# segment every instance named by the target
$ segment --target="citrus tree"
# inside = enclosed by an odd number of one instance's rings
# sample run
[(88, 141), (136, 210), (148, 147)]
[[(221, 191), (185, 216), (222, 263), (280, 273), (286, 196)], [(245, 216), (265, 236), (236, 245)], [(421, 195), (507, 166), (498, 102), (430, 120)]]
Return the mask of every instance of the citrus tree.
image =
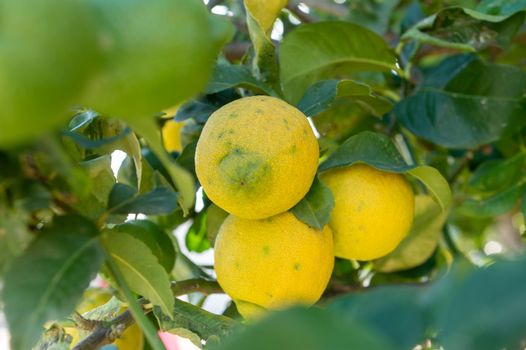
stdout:
[[(59, 0), (37, 1), (0, 0), (0, 102), (0, 308), (8, 323), (11, 350), (46, 349), (164, 349), (171, 345), (166, 335), (172, 333), (191, 340), (198, 348), (233, 350), (256, 349), (523, 349), (526, 341), (526, 260), (522, 257), (526, 209), (526, 28), (524, 22), (526, 1), (482, 0), (407, 1), (403, 0), (208, 1), (188, 0)], [(209, 295), (223, 293), (231, 299), (221, 315), (202, 308)], [(214, 265), (200, 265), (189, 257), (214, 249)]]

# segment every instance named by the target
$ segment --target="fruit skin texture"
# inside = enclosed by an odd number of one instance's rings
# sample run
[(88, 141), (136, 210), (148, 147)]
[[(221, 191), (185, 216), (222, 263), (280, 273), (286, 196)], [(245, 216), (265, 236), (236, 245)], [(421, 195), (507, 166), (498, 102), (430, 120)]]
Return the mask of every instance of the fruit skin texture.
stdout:
[(226, 218), (219, 231), (215, 245), (215, 267), (219, 284), (236, 303), (239, 312), (246, 318), (253, 318), (266, 309), (278, 309), (294, 304), (302, 304), (311, 305), (319, 299), (326, 287), (331, 275), (334, 261), (332, 232), (326, 225), (322, 232), (314, 229), (300, 222), (290, 211), (276, 216), (260, 220), (251, 220), (239, 218), (231, 215)]
[(205, 125), (197, 145), (195, 160), (197, 176), (207, 195), (214, 203), (226, 211), (240, 217), (250, 219), (259, 219), (269, 217), (288, 210), (300, 201), (309, 190), (317, 169), (319, 154), (318, 144), (306, 117), (297, 109), (277, 98), (265, 96), (252, 96), (233, 101), (214, 112)]
[(352, 166), (330, 170), (322, 174), (322, 179), (332, 191), (335, 200), (335, 204), (329, 224), (334, 234), (334, 245), (335, 255), (341, 258), (361, 260), (372, 260), (383, 256), (394, 250), (410, 230), (414, 215), (414, 194), (411, 187), (403, 175), (381, 171), (364, 164), (357, 164)]

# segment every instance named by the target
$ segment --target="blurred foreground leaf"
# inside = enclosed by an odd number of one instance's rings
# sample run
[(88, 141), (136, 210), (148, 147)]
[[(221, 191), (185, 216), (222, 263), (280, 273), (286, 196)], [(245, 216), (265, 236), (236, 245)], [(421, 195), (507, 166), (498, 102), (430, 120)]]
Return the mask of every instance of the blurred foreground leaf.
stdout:
[(25, 252), (14, 260), (4, 279), (5, 285), (2, 295), (5, 306), (5, 312), (11, 334), (11, 346), (13, 350), (24, 350), (32, 348), (42, 331), (44, 322), (59, 319), (68, 315), (73, 311), (83, 292), (98, 271), (102, 262), (102, 252), (98, 243), (97, 230), (92, 224), (81, 217), (72, 215), (63, 217), (57, 217), (52, 226), (41, 231)]

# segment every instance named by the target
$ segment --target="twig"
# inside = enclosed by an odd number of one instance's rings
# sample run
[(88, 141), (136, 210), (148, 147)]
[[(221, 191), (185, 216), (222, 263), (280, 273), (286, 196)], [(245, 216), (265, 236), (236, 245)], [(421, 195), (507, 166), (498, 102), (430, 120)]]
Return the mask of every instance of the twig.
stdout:
[(460, 161), (457, 167), (451, 175), (449, 176), (448, 181), (449, 183), (453, 183), (463, 170), (469, 163), (472, 160), (473, 156), (473, 152), (471, 151), (467, 151), (463, 158)]
[(99, 325), (100, 325), (101, 321), (96, 320), (92, 320), (84, 318), (80, 313), (76, 312), (73, 316), (73, 320), (78, 327), (83, 329), (86, 330), (91, 331), (97, 327)]
[[(135, 323), (135, 321), (130, 311), (127, 310), (110, 321), (95, 321), (86, 319), (79, 315), (74, 316), (75, 321), (79, 327), (90, 330), (93, 330), (91, 334), (85, 338), (74, 347), (73, 350), (96, 350), (104, 345), (112, 343), (122, 335), (126, 329)], [(191, 279), (182, 281), (173, 282), (171, 287), (174, 297), (180, 296), (195, 292), (200, 292), (206, 295), (217, 293), (224, 293), (217, 282), (200, 279)], [(145, 308), (148, 302), (144, 299), (140, 299), (139, 302), (143, 307), (146, 314), (152, 311)]]
[(187, 294), (195, 292), (200, 292), (206, 295), (220, 293), (224, 293), (224, 292), (216, 281), (210, 281), (202, 279), (189, 279), (183, 281), (173, 282), (171, 287), (173, 295), (176, 297)]
[(94, 350), (98, 349), (104, 345), (111, 343), (121, 336), (124, 331), (135, 322), (130, 311), (127, 310), (106, 324), (102, 322), (97, 326), (91, 334), (76, 345), (72, 350)]

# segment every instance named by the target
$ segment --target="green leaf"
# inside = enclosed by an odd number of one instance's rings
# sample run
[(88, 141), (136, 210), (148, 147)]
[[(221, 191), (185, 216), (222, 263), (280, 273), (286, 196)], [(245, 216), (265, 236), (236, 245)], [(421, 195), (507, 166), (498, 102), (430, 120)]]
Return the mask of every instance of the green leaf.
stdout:
[(337, 98), (349, 98), (365, 111), (375, 116), (380, 117), (391, 110), (393, 107), (393, 103), (373, 90), (370, 86), (364, 83), (350, 80), (343, 80), (338, 83)]
[[(497, 140), (512, 133), (525, 124), (524, 113), (526, 106), (526, 73), (517, 68), (510, 66), (484, 63), (478, 60), (473, 60), (448, 81), (440, 81), (444, 86), (422, 86), (414, 94), (403, 100), (395, 107), (395, 113), (399, 122), (415, 134), (437, 144), (450, 148), (470, 148)], [(442, 65), (452, 65), (447, 59)], [(440, 68), (434, 73), (444, 74)]]
[(450, 205), (452, 193), (448, 183), (438, 170), (432, 167), (424, 165), (421, 165), (407, 171), (407, 174), (410, 174), (424, 184), (443, 210), (444, 210)]
[(216, 237), (221, 226), (223, 222), (229, 214), (229, 213), (212, 203), (207, 209), (206, 222), (206, 233), (208, 240), (213, 247)]
[(514, 1), (506, 0), (483, 0), (479, 2), (476, 8), (477, 11), (483, 12), (491, 15), (500, 16), (507, 16), (526, 9), (526, 0), (512, 0)]
[(329, 108), (329, 107), (333, 102), (336, 97), (337, 92), (338, 80), (323, 80), (315, 83), (307, 89), (297, 104), (296, 107), (308, 117), (313, 117)]
[(336, 98), (348, 98), (358, 105), (365, 111), (375, 116), (380, 117), (392, 109), (393, 105), (388, 99), (375, 93), (371, 87), (367, 84), (351, 80), (323, 80), (314, 84), (307, 89), (297, 105), (298, 109), (309, 117), (312, 117), (322, 112), (330, 107)]
[(114, 317), (121, 311), (123, 307), (123, 303), (119, 299), (114, 296), (112, 296), (110, 300), (103, 304), (82, 314), (83, 317), (92, 320), (108, 320)]
[(239, 87), (245, 88), (252, 91), (272, 96), (276, 96), (276, 93), (264, 83), (257, 80), (251, 73), (249, 68), (240, 65), (218, 64), (215, 68), (213, 75), (205, 91), (206, 94), (213, 94), (227, 89)]
[(327, 307), (337, 318), (345, 322), (351, 321), (366, 327), (387, 339), (399, 349), (412, 349), (415, 345), (423, 341), (428, 321), (424, 313), (421, 300), (424, 291), (412, 286), (400, 286), (392, 285), (368, 290), (361, 293), (354, 293), (340, 297), (332, 301)]
[(106, 206), (111, 190), (115, 183), (115, 178), (111, 166), (111, 155), (105, 155), (82, 162), (80, 164), (88, 173), (93, 185), (90, 193), (95, 197), (102, 206)]
[(334, 198), (329, 188), (316, 176), (309, 191), (303, 199), (291, 209), (292, 213), (296, 216), (296, 218), (311, 227), (321, 230), (329, 222), (331, 213), (334, 206)]
[(102, 262), (102, 254), (98, 243), (97, 230), (93, 224), (78, 216), (72, 216), (57, 217), (51, 227), (43, 229), (23, 254), (17, 257), (12, 263), (4, 278), (3, 300), (5, 304), (5, 312), (11, 335), (11, 346), (13, 350), (21, 350), (30, 349), (37, 341), (41, 332), (44, 322), (59, 319), (68, 315), (73, 311), (83, 292), (98, 271)]
[(352, 22), (363, 26), (380, 35), (384, 35), (389, 28), (390, 21), (393, 10), (395, 10), (400, 1), (396, 0), (370, 1), (372, 0), (354, 0), (346, 19)]
[(460, 54), (451, 56), (444, 59), (437, 65), (433, 67), (426, 72), (423, 78), (422, 87), (430, 87), (438, 89), (444, 88), (448, 83), (450, 81), (471, 63), (477, 60), (477, 56), (470, 53)]
[(29, 218), (29, 214), (19, 209), (9, 209), (0, 204), (0, 275), (1, 277), (14, 258), (21, 255), (33, 238), (27, 226), (27, 222)]
[(121, 272), (125, 281), (131, 290), (136, 293), (143, 296), (155, 305), (160, 306), (164, 312), (170, 312), (173, 307), (173, 297), (171, 292), (169, 276), (163, 267), (158, 261), (146, 244), (128, 234), (114, 230), (107, 230), (104, 236), (105, 246), (108, 253), (112, 258)]
[(430, 166), (422, 165), (408, 165), (403, 159), (390, 139), (384, 135), (368, 131), (364, 131), (349, 138), (324, 161), (319, 167), (320, 172), (339, 167), (350, 166), (356, 163), (364, 163), (380, 170), (397, 173), (406, 173), (412, 175), (423, 183), (443, 209), (447, 207), (451, 200), (451, 192), (448, 183), (438, 171)]
[(336, 99), (330, 107), (311, 120), (320, 134), (320, 148), (323, 155), (329, 154), (338, 147), (340, 143), (346, 139), (351, 135), (367, 130), (372, 130), (378, 121), (365, 113), (362, 109), (355, 104), (349, 99)]
[(350, 137), (319, 166), (319, 171), (325, 171), (329, 169), (338, 167), (349, 166), (355, 163), (365, 163), (378, 169), (387, 171), (398, 172), (404, 172), (414, 167), (407, 164), (389, 138), (384, 135), (368, 131), (365, 131)]
[(394, 251), (382, 258), (375, 261), (374, 266), (376, 270), (385, 273), (409, 269), (421, 265), (432, 255), (436, 248), (448, 213), (441, 208), (430, 196), (422, 195), (415, 196), (415, 216), (411, 230)]
[(193, 141), (184, 147), (183, 151), (181, 153), (177, 158), (176, 160), (178, 164), (184, 168), (192, 173), (195, 173), (195, 152), (197, 144), (197, 141)]
[(127, 120), (135, 120), (147, 117), (190, 98), (203, 89), (212, 71), (214, 61), (222, 45), (227, 42), (231, 34), (231, 27), (226, 19), (209, 14), (203, 3), (190, 0), (182, 0), (175, 2), (168, 0), (156, 0), (146, 3), (138, 1), (117, 0), (109, 2), (102, 0), (90, 0), (91, 9), (96, 16), (98, 38), (104, 37), (104, 67), (90, 84), (82, 103), (88, 105), (105, 114), (120, 117)]
[(469, 180), (469, 186), (476, 190), (485, 192), (498, 191), (510, 186), (516, 182), (523, 174), (522, 170), (525, 163), (525, 154), (521, 152), (507, 159), (490, 160), (483, 163), (476, 169)]
[[(100, 149), (105, 150), (104, 147), (112, 145), (128, 136), (132, 131), (121, 121), (113, 119), (100, 118), (96, 112), (88, 110), (76, 115), (70, 124), (69, 130), (65, 130), (61, 133), (66, 137), (69, 138), (82, 148), (89, 149)], [(80, 121), (76, 119), (80, 117)]]
[(281, 67), (281, 80), (284, 92), (288, 100), (296, 104), (309, 86), (320, 80), (360, 71), (382, 71), (387, 72), (391, 70), (399, 71), (396, 61), (396, 57), (382, 37), (356, 24), (345, 22), (330, 21), (302, 25), (296, 28), (285, 37), (281, 45), (279, 55)]
[(168, 274), (170, 274), (174, 266), (176, 258), (176, 252), (172, 241), (168, 235), (153, 222), (146, 220), (133, 220), (117, 226), (114, 229), (118, 231), (132, 236), (148, 246), (159, 262), (165, 269)]
[(477, 199), (470, 198), (463, 202), (457, 209), (458, 212), (471, 217), (494, 217), (505, 213), (509, 211), (514, 207), (522, 193), (524, 187), (522, 182), (513, 186), (487, 198)]
[(374, 349), (391, 350), (396, 349), (380, 334), (358, 320), (348, 319), (344, 320), (336, 315), (325, 310), (313, 308), (311, 309), (295, 308), (290, 310), (273, 314), (251, 325), (245, 329), (241, 329), (224, 340), (220, 346), (215, 346), (211, 349), (230, 350), (265, 350), (269, 349), (280, 350), (300, 349), (305, 350), (323, 350)]
[(194, 221), (187, 233), (185, 239), (185, 244), (189, 251), (197, 252), (199, 253), (203, 252), (211, 247), (210, 242), (207, 235), (207, 212), (202, 210), (194, 219)]
[(220, 315), (216, 315), (208, 312), (199, 307), (175, 298), (175, 304), (172, 312), (166, 313), (158, 307), (154, 307), (154, 313), (158, 320), (162, 331), (169, 331), (180, 328), (186, 329), (198, 335), (201, 339), (206, 340), (213, 336), (221, 338), (229, 334), (232, 328), (236, 325), (235, 321), (227, 317)]
[(177, 207), (177, 196), (175, 192), (165, 187), (158, 187), (149, 192), (142, 194), (137, 194), (137, 190), (133, 187), (123, 184), (118, 183), (113, 186), (108, 201), (108, 208), (111, 213), (117, 214), (142, 213), (148, 215), (154, 215), (170, 213), (174, 211)]
[[(446, 350), (463, 350), (467, 349), (490, 350), (507, 348), (514, 349), (524, 337), (524, 326), (526, 322), (526, 315), (523, 311), (523, 306), (526, 302), (526, 280), (524, 272), (526, 268), (526, 262), (523, 257), (515, 261), (500, 261), (487, 268), (476, 269), (465, 266), (458, 266), (451, 271), (446, 278), (438, 281), (428, 293), (431, 314), (436, 316), (434, 322), (440, 330), (438, 334), (438, 341)], [(476, 315), (476, 317), (466, 317), (466, 315)]]
[(275, 57), (275, 49), (269, 37), (273, 24), (283, 7), (287, 6), (287, 0), (270, 0), (263, 2), (256, 0), (244, 0), (246, 12), (246, 21), (249, 32), (249, 35), (253, 45), (255, 53), (253, 60), (253, 69), (259, 79), (270, 84), (271, 86), (279, 89), (278, 80), (278, 66)]
[(494, 16), (467, 9), (456, 7), (444, 9), (433, 15), (422, 20), (402, 35), (401, 41), (415, 40), (421, 43), (430, 44), (436, 46), (468, 51), (473, 51), (480, 50), (490, 45), (496, 44), (502, 46), (508, 46), (512, 38), (520, 27), (524, 19), (524, 13), (518, 13), (509, 17), (501, 16)]
[(223, 90), (217, 93), (203, 95), (182, 105), (177, 111), (175, 119), (178, 121), (183, 121), (191, 118), (198, 123), (203, 124), (207, 121), (211, 114), (224, 105), (242, 97), (233, 89), (226, 89), (228, 90)]
[(170, 177), (175, 184), (179, 194), (178, 201), (185, 215), (187, 214), (189, 209), (193, 207), (195, 199), (194, 179), (191, 173), (190, 173), (175, 162), (172, 159), (165, 150), (163, 146), (159, 130), (153, 118), (141, 118), (133, 121), (131, 125), (137, 133), (141, 135), (147, 142), (151, 150), (160, 161), (170, 176)]
[(520, 207), (523, 218), (523, 219), (526, 223), (526, 187), (523, 191), (521, 198), (521, 207)]
[(118, 286), (128, 304), (128, 308), (147, 340), (152, 350), (166, 350), (158, 334), (157, 329), (149, 318), (148, 318), (143, 309), (130, 289), (126, 280), (124, 273), (119, 268), (118, 260), (110, 253), (106, 247), (105, 251), (106, 261), (108, 269)]

